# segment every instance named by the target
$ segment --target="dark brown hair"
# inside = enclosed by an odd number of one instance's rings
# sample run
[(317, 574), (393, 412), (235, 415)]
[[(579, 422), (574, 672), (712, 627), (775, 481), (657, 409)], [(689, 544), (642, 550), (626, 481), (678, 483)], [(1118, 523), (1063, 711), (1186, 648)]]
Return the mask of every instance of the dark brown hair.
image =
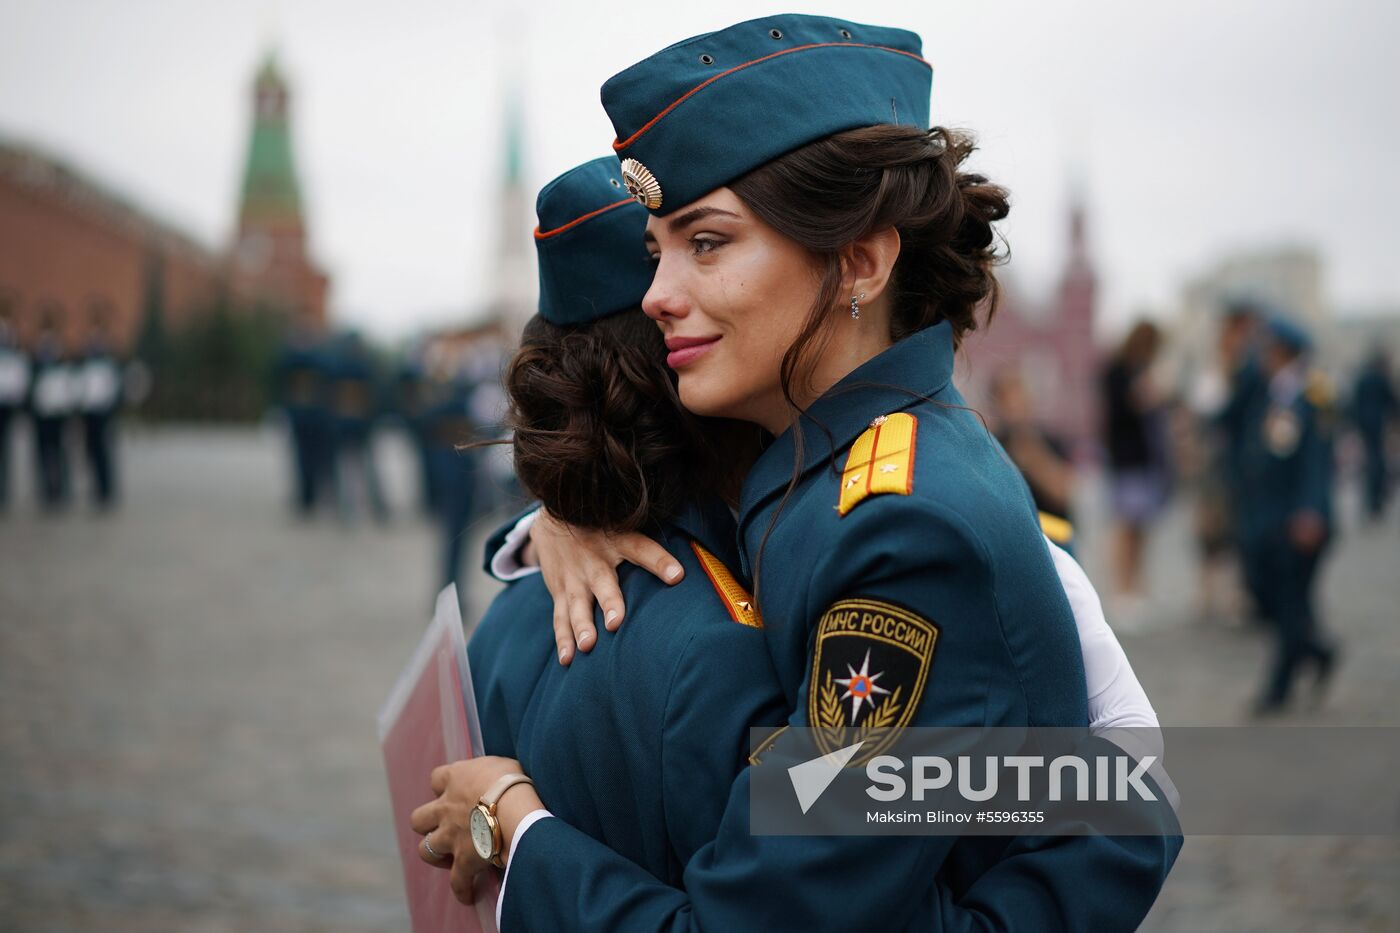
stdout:
[(528, 322), (505, 378), (516, 471), (522, 484), (552, 515), (574, 526), (612, 531), (650, 530), (674, 516), (686, 501), (712, 494), (736, 504), (742, 479), (758, 453), (761, 432), (750, 424), (693, 416), (682, 407), (659, 328), (637, 308), (584, 325), (559, 326), (537, 317)]
[[(892, 228), (900, 234), (901, 248), (888, 286), (891, 297), (890, 337), (894, 342), (945, 320), (951, 324), (955, 348), (978, 325), (977, 314), (983, 307), (989, 320), (1000, 294), (993, 270), (1004, 258), (993, 224), (1008, 216), (1008, 193), (981, 175), (961, 170), (976, 144), (967, 132), (938, 127), (926, 131), (911, 126), (877, 125), (839, 133), (799, 148), (752, 171), (729, 187), (764, 223), (808, 250), (821, 274), (820, 288), (801, 330), (781, 362), (780, 378), (786, 401), (797, 411), (792, 386), (807, 381), (830, 336), (830, 320), (847, 307), (850, 296), (843, 293), (842, 247), (876, 231)], [(795, 431), (793, 474), (786, 493), (770, 520), (758, 555), (796, 486), (805, 457), (803, 432)]]
[(846, 307), (850, 296), (842, 294), (843, 268), (839, 250), (859, 238), (890, 227), (900, 233), (901, 249), (891, 277), (891, 339), (896, 341), (945, 320), (951, 322), (955, 344), (976, 327), (979, 307), (991, 318), (1000, 292), (992, 268), (1004, 260), (992, 225), (1009, 214), (1008, 193), (981, 175), (960, 170), (976, 146), (967, 132), (938, 127), (925, 131), (910, 126), (878, 125), (840, 133), (807, 145), (762, 166), (732, 184), (731, 188), (763, 222), (810, 251), (822, 274), (820, 290), (800, 334), (783, 359), (782, 374), (785, 390), (812, 365), (831, 315)]

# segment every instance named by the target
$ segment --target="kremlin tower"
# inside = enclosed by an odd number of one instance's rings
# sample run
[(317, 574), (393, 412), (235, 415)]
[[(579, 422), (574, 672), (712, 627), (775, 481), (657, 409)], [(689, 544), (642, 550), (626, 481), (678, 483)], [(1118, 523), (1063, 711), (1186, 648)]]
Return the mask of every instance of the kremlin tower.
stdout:
[(289, 90), (272, 53), (267, 55), (254, 81), (254, 119), (243, 179), (237, 231), (231, 255), (234, 292), (242, 299), (298, 317), (308, 314), (317, 326), (324, 326), (327, 279), (314, 265), (308, 253), (302, 202), (294, 161), (289, 114)]

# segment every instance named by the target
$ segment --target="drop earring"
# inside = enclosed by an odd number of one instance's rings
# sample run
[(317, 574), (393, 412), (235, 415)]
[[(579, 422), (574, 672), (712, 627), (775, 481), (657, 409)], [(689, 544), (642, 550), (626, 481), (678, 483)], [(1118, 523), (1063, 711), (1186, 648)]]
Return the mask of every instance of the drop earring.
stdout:
[(859, 319), (860, 313), (860, 300), (866, 297), (865, 292), (858, 295), (853, 295), (850, 301), (850, 313), (852, 319)]

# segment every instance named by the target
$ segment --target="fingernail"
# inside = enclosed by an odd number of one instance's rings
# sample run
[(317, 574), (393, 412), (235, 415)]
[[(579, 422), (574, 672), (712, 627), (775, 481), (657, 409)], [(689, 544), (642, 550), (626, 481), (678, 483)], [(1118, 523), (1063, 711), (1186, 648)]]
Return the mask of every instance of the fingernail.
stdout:
[(682, 569), (678, 563), (670, 566), (666, 573), (666, 578), (669, 580), (675, 580), (679, 578), (682, 572)]
[(558, 656), (561, 663), (567, 663), (567, 653), (566, 649), (559, 649)]
[(618, 615), (618, 611), (614, 609), (608, 612), (605, 618), (605, 622), (609, 623), (613, 621)]
[(577, 640), (581, 647), (591, 641), (593, 637), (592, 633), (588, 632), (584, 632), (579, 635)]

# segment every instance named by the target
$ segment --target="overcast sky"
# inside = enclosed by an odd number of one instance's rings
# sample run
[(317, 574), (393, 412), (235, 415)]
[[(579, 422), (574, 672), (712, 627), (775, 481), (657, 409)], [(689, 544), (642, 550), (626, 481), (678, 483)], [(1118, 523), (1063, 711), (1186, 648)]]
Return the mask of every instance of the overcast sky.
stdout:
[[(333, 276), (332, 309), (338, 318), (386, 336), (453, 319), (491, 295), (503, 87), (517, 84), (524, 100), (530, 191), (572, 165), (607, 151), (613, 136), (596, 90), (605, 78), (675, 40), (792, 6), (713, 0), (701, 4), (542, 2), (492, 3), (312, 0), (0, 0), (0, 134), (54, 152), (213, 246), (229, 238), (249, 129), (251, 76), (264, 51), (274, 42), (293, 85), (294, 137), (316, 255)], [(1066, 205), (1076, 184), (1089, 204), (1092, 243), (1103, 280), (1102, 313), (1111, 329), (1141, 310), (1171, 311), (1183, 281), (1231, 251), (1297, 244), (1317, 246), (1325, 259), (1327, 295), (1339, 309), (1400, 308), (1400, 110), (1395, 89), (1400, 86), (1400, 5), (1387, 0), (1171, 2), (889, 2), (805, 3), (800, 10), (917, 30), (934, 69), (933, 121), (976, 130), (981, 141), (977, 165), (1012, 190), (1014, 205), (1007, 227), (1016, 279), (1030, 292), (1050, 286), (1063, 256)]]

